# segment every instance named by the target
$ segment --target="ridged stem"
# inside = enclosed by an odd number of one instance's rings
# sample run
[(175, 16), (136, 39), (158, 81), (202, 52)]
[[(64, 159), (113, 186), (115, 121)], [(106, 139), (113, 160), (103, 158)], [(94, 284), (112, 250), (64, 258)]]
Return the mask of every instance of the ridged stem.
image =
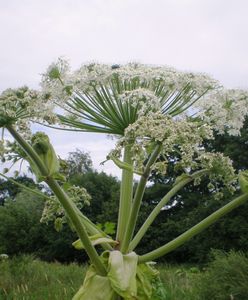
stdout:
[[(120, 248), (125, 234), (127, 222), (129, 218), (131, 211), (132, 206), (133, 188), (133, 172), (129, 170), (123, 169), (122, 172), (122, 177), (120, 191), (119, 216), (118, 214), (117, 239), (116, 237), (117, 240), (120, 244)], [(125, 146), (124, 151), (124, 155), (123, 162), (132, 165), (131, 148), (131, 144)]]
[(130, 241), (131, 241), (133, 235), (139, 212), (142, 200), (145, 190), (148, 178), (150, 174), (151, 168), (151, 167), (157, 159), (162, 147), (159, 143), (155, 148), (148, 161), (145, 167), (145, 169), (141, 177), (138, 185), (136, 190), (133, 202), (132, 209), (131, 213), (127, 222), (127, 228), (124, 239), (121, 245), (121, 251), (125, 254), (128, 250)]

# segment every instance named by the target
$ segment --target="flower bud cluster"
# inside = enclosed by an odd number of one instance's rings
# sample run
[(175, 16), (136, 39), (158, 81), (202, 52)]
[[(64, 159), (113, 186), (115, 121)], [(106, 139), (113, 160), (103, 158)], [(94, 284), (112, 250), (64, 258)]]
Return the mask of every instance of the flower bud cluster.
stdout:
[(198, 167), (209, 170), (209, 178), (210, 180), (209, 189), (216, 193), (217, 197), (221, 198), (222, 194), (223, 187), (227, 189), (231, 194), (236, 190), (237, 182), (237, 176), (232, 166), (232, 162), (230, 158), (225, 156), (221, 153), (217, 152), (218, 153), (211, 153), (205, 152), (200, 155), (197, 159)]
[[(50, 222), (54, 222), (55, 227), (59, 232), (59, 226), (57, 225), (62, 225), (68, 221), (63, 207), (62, 206), (55, 196), (51, 196), (49, 200), (46, 200), (41, 219), (40, 221), (47, 224)], [(87, 192), (85, 188), (76, 186), (71, 186), (65, 190), (71, 199), (79, 209), (82, 209), (85, 205), (89, 206), (90, 205), (91, 197)]]
[(38, 92), (25, 87), (17, 89), (8, 89), (2, 92), (0, 96), (0, 127), (5, 127), (9, 125), (15, 124), (19, 132), (29, 134), (30, 121), (45, 121), (49, 123), (54, 123), (57, 118), (52, 111), (53, 111), (53, 107), (52, 103), (47, 95)]

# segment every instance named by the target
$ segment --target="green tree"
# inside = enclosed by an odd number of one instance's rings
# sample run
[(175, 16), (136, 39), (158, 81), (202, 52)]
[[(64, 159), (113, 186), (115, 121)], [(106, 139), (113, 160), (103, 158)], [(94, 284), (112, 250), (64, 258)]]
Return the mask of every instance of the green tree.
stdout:
[(5, 203), (5, 205), (0, 207), (0, 253), (6, 253), (9, 255), (32, 254), (42, 259), (50, 261), (72, 262), (76, 260), (82, 262), (86, 260), (86, 256), (81, 254), (72, 246), (72, 242), (76, 239), (76, 234), (71, 232), (70, 228), (67, 226), (59, 233), (55, 230), (53, 224), (44, 224), (40, 223), (41, 216), (44, 206), (44, 199), (31, 193), (23, 191), (20, 191), (14, 199), (8, 199)]
[[(8, 180), (3, 180), (5, 179), (0, 178), (0, 206), (1, 204), (3, 205), (6, 199), (14, 199), (16, 196), (22, 189), (21, 187)], [(17, 182), (31, 188), (37, 188), (41, 189), (41, 186), (36, 184), (33, 180), (33, 179), (26, 176), (19, 176), (14, 180)]]
[(69, 155), (67, 159), (66, 160), (66, 173), (67, 173), (69, 177), (76, 174), (87, 173), (85, 172), (93, 171), (92, 162), (91, 158), (88, 152), (85, 152), (79, 149), (77, 149), (74, 151), (69, 153)]
[(84, 214), (97, 223), (103, 223), (107, 221), (116, 223), (118, 215), (118, 201), (120, 188), (120, 184), (118, 180), (114, 177), (103, 172), (99, 173), (96, 171), (91, 171), (83, 174), (76, 174), (70, 177), (70, 183), (79, 186), (86, 188), (92, 198), (90, 206), (84, 208)]

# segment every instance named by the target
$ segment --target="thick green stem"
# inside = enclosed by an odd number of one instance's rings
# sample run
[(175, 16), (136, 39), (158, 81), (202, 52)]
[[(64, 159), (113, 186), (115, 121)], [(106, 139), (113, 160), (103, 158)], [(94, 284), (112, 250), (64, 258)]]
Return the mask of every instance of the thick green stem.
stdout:
[(146, 254), (139, 257), (139, 262), (142, 263), (154, 260), (172, 251), (177, 248), (196, 235), (211, 225), (223, 216), (230, 212), (234, 209), (246, 202), (248, 199), (248, 193), (242, 195), (237, 198), (236, 198), (221, 208), (216, 211), (206, 218), (170, 242), (159, 248)]
[[(121, 246), (121, 244), (123, 240), (125, 234), (127, 221), (129, 218), (131, 211), (132, 206), (133, 188), (133, 173), (132, 171), (123, 169), (122, 172), (122, 178), (120, 192), (120, 196), (119, 213), (118, 217), (117, 236), (117, 242), (118, 240)], [(131, 150), (131, 145), (126, 145), (124, 151), (124, 157), (123, 162), (132, 165)]]
[(159, 145), (156, 146), (147, 163), (144, 171), (141, 177), (138, 185), (136, 190), (133, 202), (132, 210), (127, 223), (127, 228), (124, 239), (121, 245), (121, 251), (125, 254), (128, 250), (130, 241), (131, 241), (134, 231), (136, 223), (142, 200), (145, 190), (147, 181), (150, 174), (151, 168), (152, 164), (153, 165), (157, 158), (160, 152), (162, 147), (160, 143)]
[(170, 200), (175, 194), (187, 184), (196, 178), (207, 173), (207, 171), (206, 170), (202, 170), (197, 172), (190, 176), (186, 177), (187, 178), (180, 181), (165, 195), (153, 210), (148, 217), (145, 222), (139, 230), (130, 244), (129, 249), (129, 251), (133, 250), (138, 244), (145, 234), (157, 216), (161, 211), (161, 210)]
[(46, 182), (59, 200), (64, 208), (67, 214), (71, 220), (77, 232), (79, 237), (84, 245), (86, 251), (90, 259), (92, 264), (96, 267), (97, 272), (101, 275), (106, 275), (106, 271), (104, 266), (99, 256), (96, 251), (96, 250), (92, 245), (85, 228), (81, 221), (79, 215), (78, 217), (77, 209), (73, 202), (71, 201), (63, 190), (59, 185), (56, 180), (52, 178), (48, 178)]
[(46, 182), (54, 193), (58, 199), (61, 203), (72, 222), (81, 240), (85, 247), (85, 249), (92, 263), (95, 267), (97, 271), (100, 275), (105, 275), (106, 271), (104, 266), (94, 247), (92, 245), (89, 238), (85, 228), (81, 221), (79, 216), (78, 211), (75, 205), (69, 198), (62, 188), (59, 185), (56, 180), (48, 176), (49, 172), (40, 159), (38, 155), (31, 145), (25, 141), (22, 137), (12, 126), (8, 126), (7, 128), (10, 133), (36, 165), (44, 178), (46, 178)]

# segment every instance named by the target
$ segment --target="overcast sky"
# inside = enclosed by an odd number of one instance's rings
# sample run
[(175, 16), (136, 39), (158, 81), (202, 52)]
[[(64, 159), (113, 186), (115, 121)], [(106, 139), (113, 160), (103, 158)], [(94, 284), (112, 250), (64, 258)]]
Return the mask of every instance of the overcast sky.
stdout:
[[(68, 58), (74, 68), (78, 67), (83, 63), (93, 61), (109, 63), (123, 63), (131, 61), (136, 61), (144, 63), (169, 65), (184, 70), (206, 72), (223, 83), (227, 87), (234, 87), (248, 88), (248, 0), (100, 0), (0, 0), (0, 91), (10, 87), (14, 88), (25, 84), (34, 88), (39, 88), (40, 74), (44, 72), (50, 63), (60, 56)], [(96, 167), (103, 161), (113, 142), (98, 135), (83, 134), (79, 135), (51, 132), (52, 139), (59, 154), (65, 157), (67, 152), (73, 150), (77, 147), (83, 150), (90, 151)], [(110, 162), (103, 168), (106, 172), (118, 175), (114, 170)]]

